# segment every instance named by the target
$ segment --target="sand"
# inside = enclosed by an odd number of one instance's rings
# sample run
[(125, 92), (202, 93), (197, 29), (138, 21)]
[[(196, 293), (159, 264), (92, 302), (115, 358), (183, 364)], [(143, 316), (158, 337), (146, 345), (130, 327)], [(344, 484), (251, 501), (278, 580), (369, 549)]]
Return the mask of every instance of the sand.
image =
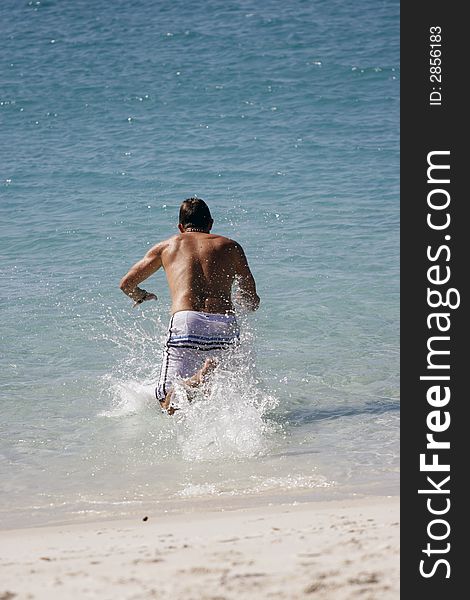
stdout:
[(0, 532), (0, 600), (40, 599), (55, 600), (98, 598), (102, 600), (142, 599), (188, 600), (339, 599), (386, 600), (399, 598), (399, 503), (397, 498), (371, 498), (351, 501), (291, 504), (220, 512), (157, 515), (149, 514), (132, 520), (12, 530)]

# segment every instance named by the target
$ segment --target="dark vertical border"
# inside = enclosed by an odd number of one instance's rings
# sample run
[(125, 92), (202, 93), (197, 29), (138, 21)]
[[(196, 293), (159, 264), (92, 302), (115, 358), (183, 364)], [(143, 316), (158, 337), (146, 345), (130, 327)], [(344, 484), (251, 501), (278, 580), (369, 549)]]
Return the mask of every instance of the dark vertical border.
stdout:
[[(468, 28), (461, 3), (432, 1), (401, 3), (401, 396), (402, 400), (401, 425), (402, 484), (401, 489), (401, 594), (403, 598), (452, 599), (465, 595), (467, 573), (466, 548), (467, 523), (463, 509), (468, 503), (465, 488), (470, 437), (467, 415), (470, 400), (464, 375), (470, 368), (470, 355), (467, 345), (468, 317), (466, 313), (469, 271), (468, 267), (470, 231), (465, 217), (470, 198), (464, 183), (470, 170), (466, 164), (466, 137), (470, 132), (466, 93), (470, 71), (466, 65)], [(427, 417), (434, 409), (427, 401), (428, 388), (440, 382), (420, 381), (420, 375), (450, 375), (450, 381), (440, 383), (450, 387), (450, 402), (440, 409), (442, 420), (448, 410), (451, 419), (450, 428), (435, 435), (435, 439), (450, 441), (450, 449), (439, 450), (439, 462), (451, 464), (449, 473), (420, 471), (420, 454), (427, 452), (428, 463), (434, 451), (426, 449), (428, 428)], [(444, 295), (449, 286), (460, 291), (461, 305), (455, 309), (440, 307), (435, 312), (448, 312), (451, 323), (449, 331), (440, 335), (451, 337), (448, 342), (437, 342), (451, 354), (439, 356), (440, 364), (450, 364), (450, 370), (428, 370), (428, 344), (430, 336), (439, 334), (434, 327), (429, 329), (426, 318), (434, 311), (427, 303), (427, 287), (441, 290)], [(428, 152), (449, 149), (450, 155), (439, 160), (450, 165), (450, 183), (434, 187), (446, 188), (451, 198), (449, 208), (434, 215), (443, 219), (447, 210), (452, 221), (446, 230), (432, 230), (427, 224), (428, 207), (427, 197), (433, 186), (427, 180)], [(430, 29), (434, 26), (442, 29), (441, 82), (430, 82)], [(441, 540), (432, 540), (427, 533), (431, 520), (444, 518), (450, 526), (449, 536)], [(430, 285), (427, 274), (429, 267), (438, 263), (444, 274), (448, 265), (451, 275), (448, 284)], [(426, 476), (433, 477), (438, 486), (450, 474), (450, 480), (440, 489), (450, 489), (450, 494), (418, 494), (419, 489), (433, 489)], [(430, 106), (429, 96), (434, 86), (442, 93), (442, 106)], [(438, 247), (449, 246), (450, 258), (444, 248), (436, 261), (431, 262), (426, 254), (429, 245), (435, 257)], [(446, 524), (433, 523), (430, 531), (437, 537), (446, 535)], [(428, 497), (434, 509), (444, 509), (451, 502), (447, 514), (431, 515), (427, 505)], [(435, 573), (427, 579), (420, 574), (420, 563), (423, 559), (425, 573)], [(433, 551), (428, 556), (425, 552), (428, 542)], [(449, 570), (445, 563), (436, 564), (440, 558), (449, 562)]]

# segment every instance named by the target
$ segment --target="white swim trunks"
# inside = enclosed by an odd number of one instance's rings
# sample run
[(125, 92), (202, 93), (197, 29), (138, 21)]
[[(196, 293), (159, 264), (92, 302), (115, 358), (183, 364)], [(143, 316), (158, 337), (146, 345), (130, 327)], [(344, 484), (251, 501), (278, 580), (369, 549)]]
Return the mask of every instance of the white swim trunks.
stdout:
[(220, 356), (225, 351), (239, 341), (239, 328), (235, 316), (186, 310), (176, 312), (172, 317), (169, 325), (168, 334), (163, 353), (163, 361), (159, 380), (156, 390), (156, 396), (159, 401), (164, 400), (166, 395), (170, 390), (174, 380), (188, 378), (195, 374), (203, 365), (206, 359)]

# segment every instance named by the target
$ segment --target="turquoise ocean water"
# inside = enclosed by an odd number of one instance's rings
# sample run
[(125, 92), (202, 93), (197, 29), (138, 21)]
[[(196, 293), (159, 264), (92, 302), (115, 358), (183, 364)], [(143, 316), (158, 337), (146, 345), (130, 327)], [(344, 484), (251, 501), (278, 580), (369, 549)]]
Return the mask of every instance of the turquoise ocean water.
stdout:
[[(107, 4), (84, 0), (3, 0), (0, 5), (0, 160), (1, 358), (0, 520), (4, 527), (175, 510), (349, 497), (358, 494), (398, 494), (398, 389), (399, 3), (394, 0), (224, 1), (116, 0)], [(215, 220), (214, 230), (243, 244), (263, 301), (256, 315), (240, 315), (244, 342), (242, 368), (218, 372), (210, 400), (194, 404), (172, 420), (159, 412), (151, 393), (159, 372), (161, 348), (169, 318), (169, 299), (163, 272), (152, 277), (145, 286), (160, 298), (135, 310), (118, 288), (119, 280), (152, 244), (175, 233), (179, 203), (194, 194), (207, 200)]]

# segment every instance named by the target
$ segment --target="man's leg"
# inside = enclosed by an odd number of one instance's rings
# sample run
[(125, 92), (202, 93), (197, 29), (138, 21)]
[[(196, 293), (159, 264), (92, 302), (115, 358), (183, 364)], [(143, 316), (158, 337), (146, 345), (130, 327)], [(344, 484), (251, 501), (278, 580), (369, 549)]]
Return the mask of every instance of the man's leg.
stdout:
[[(191, 388), (196, 388), (206, 382), (208, 376), (214, 371), (218, 364), (217, 359), (211, 358), (207, 358), (202, 367), (191, 377), (183, 381), (184, 384)], [(178, 409), (172, 406), (171, 403), (174, 393), (174, 389), (173, 386), (166, 395), (165, 399), (160, 402), (161, 407), (166, 410), (170, 416)], [(188, 401), (191, 401), (190, 396)]]
[(214, 371), (218, 364), (217, 359), (213, 358), (207, 358), (202, 367), (190, 378), (183, 382), (190, 387), (197, 387), (204, 383), (208, 375)]

